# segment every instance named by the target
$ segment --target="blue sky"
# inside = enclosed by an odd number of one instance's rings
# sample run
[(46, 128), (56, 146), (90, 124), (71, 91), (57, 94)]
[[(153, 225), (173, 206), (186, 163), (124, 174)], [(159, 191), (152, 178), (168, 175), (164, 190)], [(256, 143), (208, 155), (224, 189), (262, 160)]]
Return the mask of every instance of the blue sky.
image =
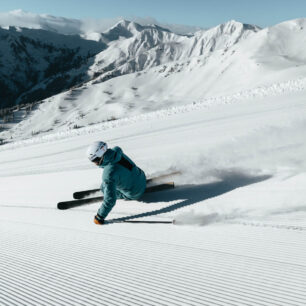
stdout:
[(152, 17), (162, 23), (192, 25), (206, 28), (214, 26), (232, 19), (246, 23), (254, 24), (264, 27), (273, 25), (286, 20), (306, 17), (306, 0), (255, 0), (251, 1), (245, 0), (145, 0), (54, 0), (13, 0), (7, 1), (5, 0), (0, 2), (0, 12), (7, 12), (13, 10), (20, 9), (34, 13), (44, 13), (57, 16), (80, 19), (90, 18), (99, 19), (121, 17), (128, 19), (130, 17)]

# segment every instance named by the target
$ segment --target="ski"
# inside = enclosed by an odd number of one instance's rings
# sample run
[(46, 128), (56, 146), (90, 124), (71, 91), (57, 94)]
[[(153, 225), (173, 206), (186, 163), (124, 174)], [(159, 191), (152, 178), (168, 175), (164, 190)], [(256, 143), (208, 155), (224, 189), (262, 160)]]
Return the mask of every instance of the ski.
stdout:
[[(103, 200), (103, 196), (100, 196), (96, 197), (84, 199), (80, 199), (67, 201), (60, 202), (57, 204), (57, 208), (61, 210), (65, 210), (67, 209), (76, 207), (93, 203), (99, 202)], [(144, 193), (148, 193), (160, 191), (174, 188), (174, 182), (168, 182), (166, 183), (160, 184), (147, 187)]]
[[(87, 190), (75, 192), (73, 194), (73, 198), (76, 199), (82, 199), (98, 192), (100, 192), (100, 189), (93, 189), (91, 190)], [(174, 171), (176, 172), (173, 172), (157, 176), (147, 179), (147, 184), (151, 184), (160, 179), (166, 178), (173, 175), (177, 175), (181, 173), (178, 171)]]
[(103, 196), (97, 196), (99, 197), (87, 198), (88, 199), (73, 200), (60, 202), (57, 204), (57, 208), (61, 210), (64, 210), (76, 207), (93, 203), (99, 202), (103, 200)]
[(173, 224), (173, 222), (171, 221), (163, 221), (147, 220), (149, 221), (143, 220), (122, 220), (124, 221), (119, 221), (109, 222), (112, 223), (131, 223), (148, 224)]

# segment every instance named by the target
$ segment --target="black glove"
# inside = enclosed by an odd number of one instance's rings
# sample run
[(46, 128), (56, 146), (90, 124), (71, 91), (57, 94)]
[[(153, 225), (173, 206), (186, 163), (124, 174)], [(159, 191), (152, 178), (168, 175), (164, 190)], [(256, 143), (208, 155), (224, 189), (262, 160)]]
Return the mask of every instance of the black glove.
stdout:
[(103, 218), (97, 214), (94, 218), (94, 223), (100, 225), (104, 224), (104, 218)]

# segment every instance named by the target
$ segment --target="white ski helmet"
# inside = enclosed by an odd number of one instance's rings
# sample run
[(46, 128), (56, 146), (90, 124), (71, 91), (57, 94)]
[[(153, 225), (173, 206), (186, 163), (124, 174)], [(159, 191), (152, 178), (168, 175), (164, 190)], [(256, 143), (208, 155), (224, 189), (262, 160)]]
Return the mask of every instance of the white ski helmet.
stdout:
[(87, 151), (87, 155), (88, 159), (92, 162), (100, 162), (100, 161), (107, 150), (108, 149), (107, 144), (101, 141), (96, 141), (88, 147)]

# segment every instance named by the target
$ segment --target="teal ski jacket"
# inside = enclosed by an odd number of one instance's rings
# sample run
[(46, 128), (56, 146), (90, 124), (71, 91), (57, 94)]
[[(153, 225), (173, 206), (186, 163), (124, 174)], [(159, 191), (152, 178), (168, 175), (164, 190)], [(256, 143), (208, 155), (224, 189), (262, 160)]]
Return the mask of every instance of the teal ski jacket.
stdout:
[(105, 153), (100, 167), (104, 169), (102, 176), (102, 181), (101, 190), (104, 196), (103, 202), (98, 211), (98, 215), (104, 219), (109, 213), (115, 205), (117, 199), (137, 200), (144, 194), (146, 187), (146, 177), (143, 171), (138, 167), (135, 164), (129, 157), (125, 155), (120, 147), (115, 147), (112, 149), (108, 149)]

